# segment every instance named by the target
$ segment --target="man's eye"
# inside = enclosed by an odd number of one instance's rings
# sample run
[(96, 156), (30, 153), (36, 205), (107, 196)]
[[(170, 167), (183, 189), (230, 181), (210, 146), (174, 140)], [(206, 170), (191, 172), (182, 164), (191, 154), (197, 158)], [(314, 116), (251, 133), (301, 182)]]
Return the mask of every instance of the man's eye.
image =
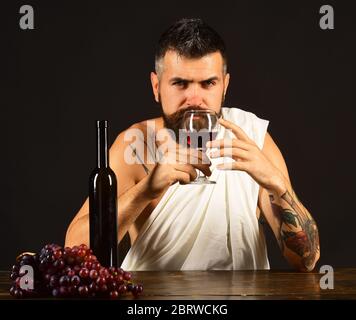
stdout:
[(215, 85), (217, 83), (213, 80), (206, 80), (208, 81), (204, 81), (203, 84), (204, 87), (211, 87)]
[(184, 81), (175, 81), (177, 82), (173, 82), (174, 87), (175, 86), (182, 87), (186, 87), (187, 85), (188, 84)]

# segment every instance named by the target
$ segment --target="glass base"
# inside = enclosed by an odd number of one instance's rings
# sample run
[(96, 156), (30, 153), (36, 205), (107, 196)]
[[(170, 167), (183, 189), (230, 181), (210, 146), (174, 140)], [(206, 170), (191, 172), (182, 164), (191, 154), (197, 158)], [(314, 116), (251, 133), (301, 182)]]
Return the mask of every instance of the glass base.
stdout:
[(199, 176), (201, 177), (197, 177), (196, 180), (190, 182), (189, 184), (201, 185), (206, 184), (216, 184), (216, 181), (209, 180), (209, 179), (203, 176)]

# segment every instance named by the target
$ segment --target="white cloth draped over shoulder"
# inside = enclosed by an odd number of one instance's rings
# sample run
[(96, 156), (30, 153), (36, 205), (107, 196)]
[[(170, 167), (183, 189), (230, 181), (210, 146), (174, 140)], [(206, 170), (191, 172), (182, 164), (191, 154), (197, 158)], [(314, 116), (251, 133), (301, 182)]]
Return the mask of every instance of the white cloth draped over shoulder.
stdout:
[[(137, 238), (122, 263), (122, 268), (126, 270), (220, 270), (269, 269), (269, 264), (263, 228), (258, 221), (256, 214), (259, 186), (246, 172), (234, 170), (219, 170), (215, 168), (218, 163), (235, 160), (221, 157), (212, 160), (211, 170), (212, 174), (210, 178), (218, 183), (210, 185), (181, 185), (177, 182), (169, 188), (142, 227)], [(255, 114), (236, 108), (222, 108), (223, 118), (240, 126), (251, 139), (262, 149), (269, 121), (258, 118)], [(231, 138), (231, 132), (221, 127), (216, 139)]]

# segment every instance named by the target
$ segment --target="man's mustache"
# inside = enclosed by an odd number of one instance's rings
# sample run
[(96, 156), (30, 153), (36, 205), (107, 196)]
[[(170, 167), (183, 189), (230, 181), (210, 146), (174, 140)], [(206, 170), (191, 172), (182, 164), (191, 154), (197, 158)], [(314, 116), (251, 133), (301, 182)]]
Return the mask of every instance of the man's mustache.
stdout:
[[(167, 115), (163, 113), (164, 125), (167, 128), (173, 131), (176, 139), (179, 139), (179, 130), (182, 129), (183, 123), (183, 119), (184, 115), (187, 111), (196, 110), (209, 110), (208, 108), (204, 108), (200, 106), (194, 105), (193, 106), (189, 106), (182, 108), (170, 115)], [(221, 109), (218, 115), (219, 118), (221, 115)]]
[(168, 116), (167, 115), (165, 116), (169, 119), (169, 123), (172, 124), (178, 125), (182, 123), (182, 120), (184, 115), (187, 111), (196, 110), (208, 110), (205, 108), (201, 108), (203, 107), (199, 106), (195, 105), (197, 106), (188, 106), (184, 108), (180, 109), (174, 113)]
[(179, 120), (178, 119), (182, 120), (184, 115), (187, 111), (196, 110), (203, 110), (205, 109), (199, 106), (188, 106), (190, 107), (183, 108), (177, 111), (168, 117), (172, 117), (170, 118)]

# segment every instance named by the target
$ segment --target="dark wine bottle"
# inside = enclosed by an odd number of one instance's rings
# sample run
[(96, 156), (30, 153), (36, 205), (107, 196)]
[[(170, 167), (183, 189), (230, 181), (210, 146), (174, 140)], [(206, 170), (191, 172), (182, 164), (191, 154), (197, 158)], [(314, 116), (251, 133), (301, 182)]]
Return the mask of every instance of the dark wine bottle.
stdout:
[(102, 265), (106, 267), (117, 267), (118, 261), (118, 255), (117, 210), (117, 181), (114, 171), (109, 167), (108, 146), (108, 121), (96, 121), (97, 137), (97, 166), (92, 172), (89, 179), (89, 205), (90, 239), (90, 247)]

